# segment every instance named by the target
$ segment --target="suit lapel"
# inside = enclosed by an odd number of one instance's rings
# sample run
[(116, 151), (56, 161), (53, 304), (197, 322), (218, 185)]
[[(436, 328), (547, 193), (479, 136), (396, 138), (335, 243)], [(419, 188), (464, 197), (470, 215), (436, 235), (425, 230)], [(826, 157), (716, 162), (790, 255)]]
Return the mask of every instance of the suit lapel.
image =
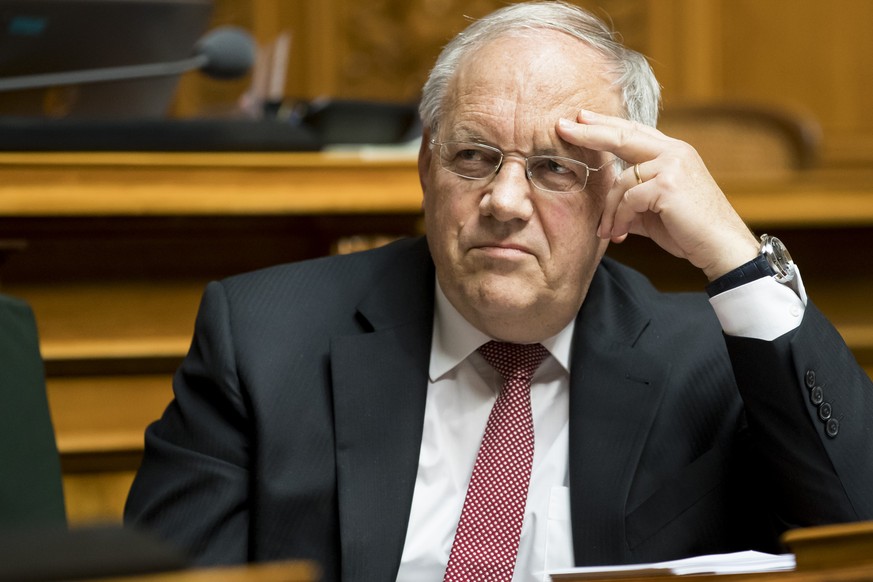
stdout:
[(333, 379), (338, 497), (343, 581), (395, 579), (404, 543), (417, 470), (425, 406), (433, 311), (433, 278), (431, 262), (423, 245), (418, 245), (418, 252), (408, 253), (359, 307), (359, 315), (374, 330), (369, 333), (334, 338), (331, 347), (331, 371)]
[(648, 317), (628, 294), (616, 284), (607, 270), (600, 267), (575, 325), (570, 398), (570, 466), (571, 514), (576, 564), (603, 564), (622, 563), (627, 547), (624, 532), (625, 503), (641, 451), (661, 401), (668, 367), (662, 359), (646, 352), (637, 345), (638, 338), (650, 323)]

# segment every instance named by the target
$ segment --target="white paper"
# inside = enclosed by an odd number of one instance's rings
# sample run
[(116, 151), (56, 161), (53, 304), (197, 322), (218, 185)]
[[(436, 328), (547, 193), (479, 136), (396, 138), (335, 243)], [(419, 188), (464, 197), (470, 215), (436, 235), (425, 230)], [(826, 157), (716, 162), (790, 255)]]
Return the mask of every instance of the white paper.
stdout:
[(607, 566), (581, 567), (557, 570), (549, 573), (553, 581), (569, 579), (626, 577), (630, 574), (647, 575), (732, 574), (769, 572), (791, 570), (795, 569), (795, 557), (791, 554), (776, 555), (752, 551), (744, 551), (735, 553), (707, 555), (678, 560), (655, 563)]

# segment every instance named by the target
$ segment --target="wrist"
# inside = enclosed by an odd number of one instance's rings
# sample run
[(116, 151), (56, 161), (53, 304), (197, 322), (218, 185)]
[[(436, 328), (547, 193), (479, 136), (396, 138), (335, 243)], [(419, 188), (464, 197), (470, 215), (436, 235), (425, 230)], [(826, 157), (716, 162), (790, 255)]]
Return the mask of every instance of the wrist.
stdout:
[(707, 294), (711, 297), (761, 278), (766, 277), (772, 277), (779, 283), (788, 284), (795, 278), (795, 266), (790, 255), (782, 242), (777, 238), (765, 234), (760, 237), (760, 246), (758, 254), (750, 260), (712, 280), (706, 288)]
[(708, 284), (705, 289), (710, 298), (719, 294), (748, 283), (763, 277), (773, 276), (773, 272), (765, 256), (760, 254), (754, 258), (747, 262), (715, 279)]
[(718, 261), (703, 269), (704, 274), (710, 282), (712, 282), (736, 270), (751, 261), (755, 260), (761, 254), (760, 243), (752, 236), (748, 240), (744, 240), (742, 244), (730, 249), (729, 253), (726, 251), (724, 256), (720, 257)]

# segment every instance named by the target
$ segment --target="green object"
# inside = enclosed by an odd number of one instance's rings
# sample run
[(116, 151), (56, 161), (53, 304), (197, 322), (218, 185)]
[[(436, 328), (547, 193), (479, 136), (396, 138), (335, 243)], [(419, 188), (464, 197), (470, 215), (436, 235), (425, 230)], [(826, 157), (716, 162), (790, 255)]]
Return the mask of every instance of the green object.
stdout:
[(44, 368), (39, 349), (38, 337), (33, 314), (28, 305), (17, 299), (0, 295), (0, 528), (37, 525), (62, 524), (66, 523), (59, 455), (54, 436), (46, 393)]

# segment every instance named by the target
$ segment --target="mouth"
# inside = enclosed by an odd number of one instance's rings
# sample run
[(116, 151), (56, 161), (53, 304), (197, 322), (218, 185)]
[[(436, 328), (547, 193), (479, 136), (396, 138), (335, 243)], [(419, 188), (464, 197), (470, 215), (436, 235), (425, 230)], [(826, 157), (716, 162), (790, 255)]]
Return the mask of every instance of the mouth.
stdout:
[(470, 249), (475, 252), (484, 254), (492, 258), (517, 259), (531, 256), (535, 256), (532, 250), (526, 246), (509, 243), (487, 243), (483, 244), (475, 245)]

